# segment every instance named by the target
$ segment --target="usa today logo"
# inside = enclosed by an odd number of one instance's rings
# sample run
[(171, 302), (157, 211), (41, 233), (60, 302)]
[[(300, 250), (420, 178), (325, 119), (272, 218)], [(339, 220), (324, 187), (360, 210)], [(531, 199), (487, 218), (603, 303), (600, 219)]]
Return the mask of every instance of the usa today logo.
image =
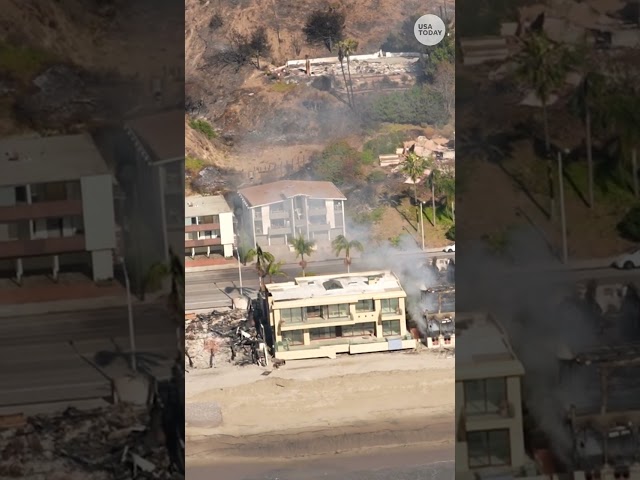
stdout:
[(422, 44), (428, 46), (433, 46), (441, 42), (445, 36), (446, 30), (445, 24), (441, 18), (432, 14), (427, 14), (419, 18), (414, 25), (414, 34), (417, 40)]

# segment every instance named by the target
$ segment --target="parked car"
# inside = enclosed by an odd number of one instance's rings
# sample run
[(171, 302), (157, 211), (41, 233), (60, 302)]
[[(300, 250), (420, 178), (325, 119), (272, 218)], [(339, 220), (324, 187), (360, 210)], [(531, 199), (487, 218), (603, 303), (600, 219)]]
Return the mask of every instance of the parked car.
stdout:
[(447, 253), (455, 253), (455, 244), (448, 246), (443, 249), (444, 252)]
[(620, 256), (615, 259), (612, 266), (616, 268), (623, 269), (627, 269), (640, 268), (640, 248), (636, 248)]

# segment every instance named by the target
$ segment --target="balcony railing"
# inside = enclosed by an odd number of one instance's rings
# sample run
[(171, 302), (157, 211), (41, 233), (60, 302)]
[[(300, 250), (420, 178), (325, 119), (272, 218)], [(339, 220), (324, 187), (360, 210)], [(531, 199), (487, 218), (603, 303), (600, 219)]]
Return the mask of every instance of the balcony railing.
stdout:
[(83, 211), (82, 204), (82, 200), (63, 200), (59, 201), (55, 201), (39, 202), (31, 204), (19, 204), (0, 207), (0, 222), (4, 223), (25, 220), (30, 220), (48, 218), (55, 218), (82, 215)]
[(475, 419), (481, 420), (488, 417), (510, 418), (514, 418), (516, 413), (516, 409), (512, 402), (507, 402), (498, 409), (493, 409), (485, 411), (481, 411), (477, 412), (472, 411), (470, 412), (466, 407), (463, 412), (466, 421), (471, 421)]
[(309, 229), (311, 232), (326, 231), (330, 230), (331, 226), (328, 224), (309, 224)]
[(194, 240), (185, 240), (185, 248), (194, 248), (201, 247), (214, 246), (221, 245), (221, 240), (218, 236), (217, 238), (202, 239)]
[(184, 229), (185, 233), (204, 231), (220, 230), (220, 224), (218, 223), (210, 223), (212, 224), (207, 224), (191, 225), (185, 226)]
[(327, 211), (326, 207), (310, 207), (308, 213), (309, 211), (309, 216), (324, 215), (326, 215)]
[(84, 235), (74, 235), (76, 236), (30, 240), (16, 240), (0, 242), (0, 258), (15, 258), (35, 256), (52, 255), (66, 253), (72, 253), (81, 252), (86, 249)]
[(288, 327), (298, 327), (306, 325), (323, 324), (335, 324), (337, 325), (349, 323), (355, 321), (354, 317), (350, 314), (349, 315), (338, 317), (308, 317), (304, 319), (286, 320), (281, 320), (281, 326), (285, 328)]
[(290, 212), (287, 210), (274, 210), (270, 211), (270, 218), (273, 219), (288, 219), (290, 216)]
[(402, 309), (398, 308), (398, 309), (392, 311), (388, 311), (382, 310), (380, 314), (381, 317), (398, 316), (402, 316), (404, 313)]
[(289, 227), (272, 227), (268, 229), (268, 234), (271, 235), (278, 235), (291, 234), (293, 228)]

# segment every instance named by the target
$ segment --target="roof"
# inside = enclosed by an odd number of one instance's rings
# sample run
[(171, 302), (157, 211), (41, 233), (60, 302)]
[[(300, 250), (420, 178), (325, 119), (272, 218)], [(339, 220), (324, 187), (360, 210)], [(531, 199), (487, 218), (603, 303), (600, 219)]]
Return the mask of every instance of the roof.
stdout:
[(332, 183), (327, 181), (305, 181), (283, 180), (276, 182), (248, 187), (239, 190), (238, 192), (249, 208), (278, 203), (286, 199), (301, 195), (309, 197), (310, 199), (343, 200), (347, 199), (338, 188)]
[[(6, 138), (0, 141), (0, 185), (7, 186), (13, 186), (40, 183), (76, 180), (86, 176), (106, 174), (110, 173), (107, 165), (89, 134), (44, 137), (36, 135)], [(9, 160), (16, 157), (18, 160)]]
[(231, 213), (232, 211), (223, 196), (219, 195), (211, 196), (204, 196), (199, 195), (195, 196), (190, 196), (185, 198), (185, 217), (193, 217), (209, 215), (217, 215), (223, 213)]
[(490, 315), (486, 313), (475, 313), (457, 312), (456, 317), (456, 380), (466, 380), (510, 376), (524, 376), (524, 368), (514, 353), (505, 332), (498, 322)]
[(407, 297), (397, 276), (392, 271), (372, 271), (370, 272), (362, 272), (340, 275), (330, 275), (295, 278), (293, 282), (269, 284), (265, 286), (274, 302), (281, 302), (308, 299), (312, 305), (317, 297), (339, 297), (369, 294), (382, 294), (394, 292), (396, 297)]
[(126, 128), (133, 132), (136, 138), (142, 145), (146, 152), (151, 155), (150, 161), (155, 162), (170, 160), (179, 160), (185, 157), (184, 141), (184, 123), (185, 121), (184, 112), (180, 110), (173, 110), (157, 114), (138, 118), (130, 120), (126, 124)]

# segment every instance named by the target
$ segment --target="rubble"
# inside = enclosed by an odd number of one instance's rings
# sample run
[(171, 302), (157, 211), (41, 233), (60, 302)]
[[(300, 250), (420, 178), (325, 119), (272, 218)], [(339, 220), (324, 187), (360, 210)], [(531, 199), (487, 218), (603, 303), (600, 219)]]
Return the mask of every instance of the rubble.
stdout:
[(242, 309), (235, 309), (224, 312), (215, 310), (208, 314), (199, 314), (190, 319), (186, 319), (185, 332), (185, 343), (190, 368), (210, 368), (221, 362), (233, 363), (237, 365), (257, 364), (266, 365), (266, 357), (262, 337), (256, 330), (246, 310)]
[(164, 479), (175, 478), (170, 472), (168, 458), (162, 431), (151, 419), (158, 411), (119, 405), (85, 411), (70, 408), (60, 414), (28, 417), (23, 425), (0, 430), (0, 442), (4, 447), (1, 452), (0, 467), (0, 478), (57, 479), (126, 479), (133, 478), (134, 463), (137, 467), (137, 479)]

